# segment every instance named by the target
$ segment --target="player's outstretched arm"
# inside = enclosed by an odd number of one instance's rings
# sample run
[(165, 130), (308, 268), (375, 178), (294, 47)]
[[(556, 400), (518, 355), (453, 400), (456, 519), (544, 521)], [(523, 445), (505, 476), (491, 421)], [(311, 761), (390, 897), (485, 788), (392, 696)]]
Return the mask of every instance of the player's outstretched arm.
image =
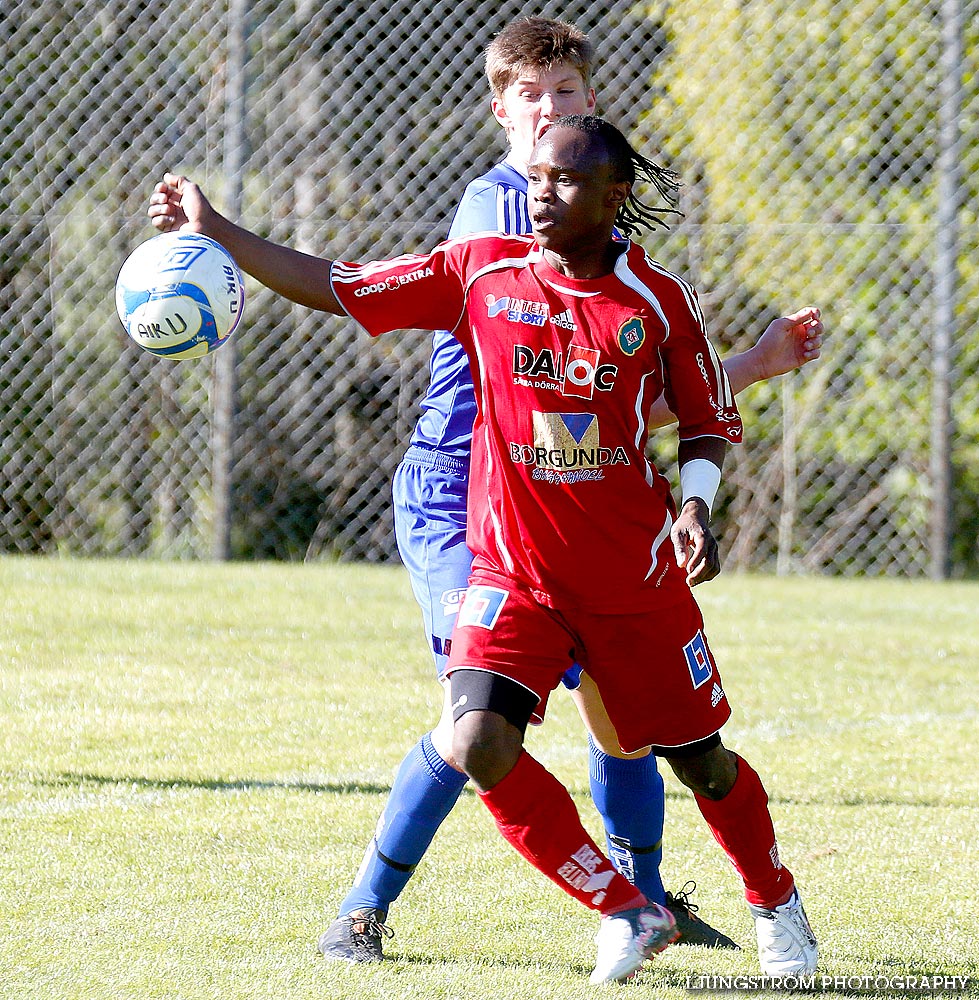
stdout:
[[(823, 339), (823, 326), (818, 308), (807, 307), (797, 312), (777, 319), (770, 324), (754, 346), (744, 352), (724, 360), (723, 364), (733, 391), (737, 395), (750, 385), (784, 374), (819, 358)], [(661, 395), (652, 406), (649, 421), (650, 428), (660, 427), (675, 422), (676, 418)]]
[(778, 376), (801, 367), (820, 356), (823, 328), (819, 308), (808, 307), (793, 314), (774, 320), (752, 348), (723, 362), (733, 390), (736, 394), (752, 384)]
[(214, 209), (195, 183), (182, 176), (167, 173), (154, 189), (147, 212), (153, 225), (162, 232), (181, 231), (201, 233), (221, 243), (232, 255), (240, 267), (270, 289), (299, 304), (339, 315), (346, 315), (333, 293), (330, 278), (332, 261), (312, 256), (264, 239), (230, 221)]

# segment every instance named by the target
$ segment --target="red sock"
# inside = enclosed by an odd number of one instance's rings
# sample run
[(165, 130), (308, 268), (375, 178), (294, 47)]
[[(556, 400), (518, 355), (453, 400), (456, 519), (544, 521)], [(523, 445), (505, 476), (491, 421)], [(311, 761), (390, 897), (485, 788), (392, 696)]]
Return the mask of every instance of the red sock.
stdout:
[(564, 786), (527, 752), (523, 752), (513, 770), (490, 790), (480, 794), (505, 839), (536, 868), (583, 904), (604, 914), (647, 905), (647, 898), (617, 872), (582, 826), (576, 807)]
[(744, 883), (746, 900), (752, 904), (769, 908), (779, 905), (788, 899), (794, 886), (793, 875), (780, 863), (774, 828), (768, 808), (768, 797), (758, 775), (743, 758), (738, 757), (738, 774), (734, 785), (727, 795), (717, 802), (695, 794), (697, 803), (715, 838), (727, 854)]

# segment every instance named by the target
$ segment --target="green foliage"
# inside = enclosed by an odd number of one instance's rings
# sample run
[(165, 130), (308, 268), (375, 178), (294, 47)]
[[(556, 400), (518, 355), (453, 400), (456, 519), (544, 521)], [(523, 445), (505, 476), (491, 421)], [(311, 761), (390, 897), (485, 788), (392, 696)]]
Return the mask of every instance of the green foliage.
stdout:
[[(824, 463), (829, 482), (851, 480), (870, 470), (884, 490), (891, 525), (910, 540), (921, 517), (920, 506), (906, 505), (888, 484), (911, 482), (911, 493), (927, 495), (933, 317), (930, 310), (937, 211), (942, 25), (935, 5), (909, 5), (898, 0), (772, 4), (711, 1), (694, 4), (664, 2), (650, 6), (651, 16), (665, 25), (669, 40), (666, 57), (657, 67), (648, 129), (688, 181), (688, 222), (698, 227), (694, 280), (722, 302), (732, 296), (775, 304), (776, 311), (804, 301), (821, 305), (830, 338), (826, 352), (833, 371), (817, 426), (802, 429), (801, 447)], [(973, 494), (975, 411), (969, 360), (979, 348), (975, 269), (979, 240), (974, 221), (979, 133), (968, 113), (960, 123), (963, 217), (960, 263), (963, 308), (958, 316), (957, 383), (966, 390), (955, 403), (955, 421), (962, 431), (953, 444), (959, 492)], [(976, 106), (979, 20), (964, 16), (963, 107)], [(960, 555), (975, 545), (974, 521), (959, 519), (956, 546)]]

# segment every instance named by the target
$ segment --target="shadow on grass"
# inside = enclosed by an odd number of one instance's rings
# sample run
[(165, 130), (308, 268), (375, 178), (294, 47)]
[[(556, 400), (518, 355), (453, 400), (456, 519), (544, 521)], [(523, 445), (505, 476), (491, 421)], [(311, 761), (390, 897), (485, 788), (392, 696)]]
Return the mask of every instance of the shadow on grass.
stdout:
[[(364, 783), (355, 781), (328, 783), (266, 779), (240, 779), (168, 777), (155, 778), (129, 775), (114, 776), (82, 772), (62, 772), (53, 776), (28, 775), (31, 784), (48, 787), (76, 787), (85, 785), (122, 786), (159, 790), (178, 789), (193, 789), (224, 792), (275, 790), (320, 794), (359, 794), (385, 796), (391, 792), (391, 784)], [(933, 808), (938, 807), (956, 807), (956, 803), (941, 799), (921, 799), (875, 796), (845, 795), (828, 799), (818, 798), (800, 798), (770, 794), (769, 801), (774, 804), (795, 807), (830, 806), (856, 808), (868, 806)], [(690, 792), (667, 790), (664, 797), (669, 801), (687, 800)], [(587, 790), (571, 789), (574, 798), (588, 798)], [(462, 794), (474, 794), (467, 785)]]
[[(445, 967), (449, 966), (491, 969), (500, 968), (524, 968), (565, 976), (570, 975), (581, 976), (586, 979), (593, 969), (578, 964), (542, 959), (538, 956), (528, 956), (524, 958), (516, 958), (511, 954), (498, 957), (483, 955), (472, 955), (465, 958), (455, 957), (448, 958), (444, 955), (424, 954), (411, 950), (406, 950), (385, 955), (381, 967), (388, 969), (393, 969), (400, 965), (410, 966)], [(324, 963), (329, 966), (337, 963)]]
[(178, 789), (193, 789), (226, 792), (261, 790), (280, 790), (317, 793), (387, 795), (390, 791), (390, 785), (353, 782), (323, 783), (292, 781), (252, 779), (188, 778), (101, 775), (91, 773), (62, 772), (50, 777), (31, 775), (31, 784), (49, 787), (77, 787), (85, 785), (118, 786), (161, 790)]
[[(779, 795), (768, 790), (768, 802), (779, 806), (823, 808), (828, 807), (861, 808), (868, 806), (907, 808), (961, 808), (972, 803), (958, 802), (945, 798), (901, 797), (871, 795), (845, 794), (838, 796), (797, 796)], [(690, 799), (690, 792), (667, 790), (665, 794), (666, 801), (686, 801)]]

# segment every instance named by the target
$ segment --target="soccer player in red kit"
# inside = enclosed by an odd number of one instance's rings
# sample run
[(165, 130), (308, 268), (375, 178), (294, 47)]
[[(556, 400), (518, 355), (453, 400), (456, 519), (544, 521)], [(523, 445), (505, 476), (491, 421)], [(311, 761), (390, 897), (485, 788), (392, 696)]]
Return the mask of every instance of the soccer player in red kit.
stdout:
[[(718, 547), (707, 524), (727, 445), (741, 439), (741, 422), (723, 369), (707, 339), (694, 289), (654, 262), (636, 244), (612, 238), (613, 226), (628, 235), (656, 214), (632, 194), (638, 173), (668, 192), (671, 176), (636, 154), (616, 128), (592, 116), (569, 116), (548, 130), (535, 149), (527, 174), (533, 237), (486, 234), (446, 241), (431, 252), (363, 265), (320, 260), (264, 241), (218, 215), (188, 181), (168, 175), (153, 196), (149, 213), (168, 226), (203, 232), (225, 244), (246, 271), (293, 301), (354, 318), (373, 335), (404, 327), (451, 330), (468, 351), (476, 391), (467, 542), (474, 555), (472, 579), (453, 634), (449, 668), (454, 721), (453, 750), (506, 839), (547, 877), (602, 916), (593, 983), (627, 978), (677, 933), (670, 911), (649, 901), (616, 870), (584, 829), (569, 793), (523, 747), (526, 724), (542, 721), (549, 693), (572, 663), (581, 663), (597, 684), (624, 751), (652, 746), (694, 793), (700, 811), (741, 877), (757, 925), (763, 967), (768, 973), (812, 971), (818, 952), (791, 874), (781, 863), (764, 788), (751, 766), (721, 743), (719, 731), (731, 713), (691, 587), (719, 573)], [(678, 419), (681, 504), (676, 508), (666, 479), (645, 458), (648, 409), (663, 390)]]

